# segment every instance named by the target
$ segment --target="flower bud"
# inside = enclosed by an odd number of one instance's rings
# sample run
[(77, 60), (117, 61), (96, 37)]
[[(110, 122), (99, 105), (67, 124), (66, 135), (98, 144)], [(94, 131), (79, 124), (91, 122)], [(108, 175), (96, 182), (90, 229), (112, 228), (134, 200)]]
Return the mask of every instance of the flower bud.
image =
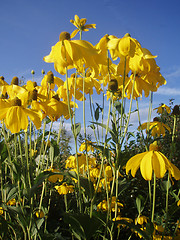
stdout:
[(61, 32), (59, 38), (60, 41), (66, 40), (70, 40), (70, 33), (66, 32)]
[(108, 85), (108, 89), (113, 92), (116, 92), (118, 89), (118, 83), (116, 79), (111, 79)]
[(41, 73), (44, 75), (45, 73), (46, 72), (42, 69)]
[(35, 73), (34, 69), (33, 71), (32, 69), (31, 74), (34, 75)]
[(19, 78), (15, 76), (15, 77), (12, 78), (11, 85), (19, 85)]
[(53, 75), (52, 71), (48, 71), (47, 76), (47, 82), (51, 84), (54, 83), (54, 73)]
[(4, 77), (2, 76), (0, 76), (0, 80), (3, 80), (4, 82)]

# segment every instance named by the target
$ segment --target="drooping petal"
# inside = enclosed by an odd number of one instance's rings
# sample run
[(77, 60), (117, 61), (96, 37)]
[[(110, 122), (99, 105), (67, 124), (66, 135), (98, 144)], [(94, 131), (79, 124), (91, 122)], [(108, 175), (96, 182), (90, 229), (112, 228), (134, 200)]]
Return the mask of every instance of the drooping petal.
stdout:
[(164, 159), (161, 154), (160, 155), (158, 151), (152, 151), (154, 152), (152, 158), (152, 164), (154, 172), (157, 178), (163, 178), (166, 172), (165, 162)]
[(140, 170), (142, 175), (145, 180), (151, 180), (152, 178), (152, 169), (153, 171), (152, 165), (152, 161), (153, 151), (149, 151), (151, 152), (147, 152), (142, 159), (140, 165)]
[(140, 163), (142, 159), (147, 153), (145, 152), (143, 153), (141, 153), (136, 155), (129, 159), (126, 165), (126, 173), (127, 175), (130, 170), (131, 170), (131, 173), (134, 178), (135, 176), (135, 175), (140, 165)]
[(18, 133), (21, 129), (26, 130), (27, 130), (28, 124), (28, 119), (27, 115), (23, 112), (23, 108), (20, 106), (12, 106), (14, 107), (9, 108), (6, 115), (5, 123), (7, 128), (14, 134), (14, 133)]
[(23, 115), (29, 116), (29, 117), (36, 127), (38, 130), (41, 126), (41, 118), (38, 112), (39, 111), (31, 110), (33, 109), (29, 109), (25, 108), (27, 109), (24, 108), (23, 110), (25, 114)]

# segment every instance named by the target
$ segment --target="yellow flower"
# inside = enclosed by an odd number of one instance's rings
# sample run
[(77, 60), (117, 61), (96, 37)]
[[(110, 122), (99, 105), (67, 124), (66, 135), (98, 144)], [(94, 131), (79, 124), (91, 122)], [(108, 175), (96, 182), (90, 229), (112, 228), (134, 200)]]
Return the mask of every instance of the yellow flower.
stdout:
[(64, 84), (63, 80), (57, 77), (55, 77), (53, 73), (51, 72), (53, 71), (50, 71), (46, 74), (48, 75), (45, 75), (41, 82), (41, 84), (42, 88), (46, 88), (45, 89), (49, 88), (49, 85), (51, 90), (52, 90), (56, 87), (55, 86), (59, 87), (63, 85)]
[(32, 120), (38, 130), (41, 126), (41, 120), (39, 115), (37, 111), (25, 108), (22, 106), (21, 105), (21, 100), (17, 97), (9, 103), (8, 106), (3, 106), (5, 107), (1, 108), (0, 115), (0, 120), (2, 120), (4, 119), (6, 127), (13, 133), (17, 133), (22, 129), (26, 131), (27, 131), (28, 125), (28, 117)]
[(4, 212), (2, 207), (0, 207), (0, 215), (3, 215)]
[(53, 97), (49, 100), (41, 104), (43, 107), (44, 105), (44, 109), (43, 109), (45, 114), (53, 121), (57, 121), (62, 115), (66, 118), (64, 119), (69, 119), (69, 114), (68, 105), (64, 102), (60, 101), (58, 97), (57, 96), (56, 94), (54, 97)]
[(57, 173), (59, 172), (61, 172), (59, 170), (54, 168), (51, 168), (44, 171), (49, 171), (55, 173), (56, 173), (58, 174), (55, 174), (51, 176), (48, 177), (48, 181), (54, 183), (58, 181), (58, 180), (61, 181), (63, 180), (63, 175), (62, 175)]
[(177, 205), (178, 206), (180, 206), (180, 200), (178, 200)]
[[(103, 211), (107, 211), (108, 209), (108, 204), (106, 200), (104, 200), (98, 204), (97, 207), (97, 211), (101, 210)], [(110, 208), (112, 212), (113, 211), (114, 213), (115, 209), (116, 201), (116, 197), (114, 196), (112, 196)], [(118, 207), (123, 207), (123, 204), (118, 201), (120, 200), (117, 200), (118, 212), (120, 212), (120, 208)], [(110, 199), (109, 200), (110, 202)]]
[(72, 185), (68, 185), (65, 183), (63, 183), (63, 184), (59, 186), (55, 186), (55, 188), (58, 192), (60, 195), (66, 195), (66, 194), (74, 192), (74, 186)]
[(36, 217), (39, 218), (43, 218), (45, 216), (43, 211), (41, 210), (39, 210), (35, 212)]
[(92, 44), (86, 41), (82, 40), (70, 40), (70, 36), (68, 32), (64, 32), (60, 34), (60, 41), (59, 41), (53, 46), (51, 51), (49, 55), (44, 57), (44, 61), (47, 62), (54, 63), (55, 70), (61, 74), (64, 75), (66, 72), (66, 68), (68, 69), (77, 68), (79, 72), (80, 71), (83, 71), (84, 67), (87, 68), (91, 67), (90, 68), (94, 69), (95, 73), (98, 74), (98, 64), (106, 64), (106, 59), (101, 55), (99, 50), (95, 49)]
[(88, 19), (84, 18), (80, 19), (77, 15), (74, 16), (74, 20), (70, 20), (71, 23), (76, 27), (78, 28), (72, 32), (71, 37), (71, 38), (75, 37), (78, 32), (81, 31), (79, 32), (85, 31), (89, 31), (89, 29), (94, 28), (94, 29), (96, 28), (96, 24), (89, 24), (85, 25), (87, 20)]
[(136, 173), (139, 168), (144, 179), (147, 180), (151, 180), (152, 178), (152, 172), (154, 171), (155, 176), (158, 178), (163, 178), (167, 170), (169, 171), (169, 174), (177, 180), (179, 180), (180, 178), (180, 170), (173, 164), (159, 151), (154, 150), (154, 148), (158, 147), (153, 144), (151, 144), (148, 152), (141, 153), (136, 155), (129, 159), (126, 165), (126, 175), (131, 169), (131, 173), (134, 178)]
[[(112, 219), (113, 221), (117, 221), (124, 220), (129, 223), (132, 223), (134, 221), (132, 219), (124, 217), (121, 217), (119, 214), (117, 217)], [(127, 226), (124, 224), (118, 224), (117, 226), (119, 229), (120, 226), (125, 227)]]
[(16, 200), (14, 199), (12, 199), (8, 201), (7, 204), (7, 205), (14, 206), (16, 205)]
[[(149, 130), (151, 130), (151, 135), (155, 137), (158, 136), (162, 135), (165, 136), (165, 129), (167, 129), (170, 133), (171, 131), (170, 127), (165, 124), (161, 122), (156, 121), (156, 118), (154, 119), (155, 121), (149, 123)], [(142, 130), (147, 129), (148, 125), (148, 123), (143, 123), (142, 125), (138, 127), (138, 129), (139, 131), (141, 127)]]
[(82, 152), (86, 150), (86, 145), (87, 147), (87, 152), (92, 151), (90, 152), (94, 152), (94, 147), (92, 145), (93, 143), (92, 142), (87, 140), (85, 145), (85, 142), (83, 142), (79, 148), (79, 152), (80, 150)]
[(158, 107), (153, 109), (153, 110), (157, 110), (158, 111), (156, 112), (161, 114), (166, 110), (169, 115), (171, 112), (170, 106), (169, 108), (167, 105), (163, 104), (162, 105)]
[(135, 224), (137, 224), (137, 223), (141, 225), (144, 225), (142, 224), (147, 223), (148, 218), (145, 216), (142, 215), (140, 216), (139, 217), (135, 219)]

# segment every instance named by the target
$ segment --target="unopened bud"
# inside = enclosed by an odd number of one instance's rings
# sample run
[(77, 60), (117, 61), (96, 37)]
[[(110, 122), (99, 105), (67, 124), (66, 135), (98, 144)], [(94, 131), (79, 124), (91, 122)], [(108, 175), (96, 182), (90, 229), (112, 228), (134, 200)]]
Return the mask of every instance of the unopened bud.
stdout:
[(42, 69), (41, 73), (44, 75), (45, 73), (46, 72)]
[(33, 71), (32, 69), (31, 74), (34, 75), (35, 73), (34, 69)]
[(4, 81), (4, 77), (2, 76), (0, 76), (0, 79)]

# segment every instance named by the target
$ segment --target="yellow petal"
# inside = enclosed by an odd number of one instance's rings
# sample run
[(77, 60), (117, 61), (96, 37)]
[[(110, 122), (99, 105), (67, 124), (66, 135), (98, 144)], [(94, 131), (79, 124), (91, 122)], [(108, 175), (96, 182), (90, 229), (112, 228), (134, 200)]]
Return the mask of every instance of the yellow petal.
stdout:
[(151, 180), (152, 178), (152, 159), (153, 151), (149, 151), (151, 152), (147, 152), (142, 159), (141, 164), (140, 162), (140, 167), (141, 173), (144, 179), (147, 180)]
[(129, 159), (126, 165), (126, 173), (127, 175), (130, 170), (131, 170), (131, 173), (133, 177), (134, 177), (140, 165), (140, 163), (143, 157), (145, 156), (146, 152), (145, 153), (141, 153), (136, 155)]
[(75, 29), (71, 34), (71, 39), (75, 37), (79, 30), (80, 29)]
[(152, 158), (152, 164), (154, 172), (157, 178), (163, 178), (166, 172), (165, 163), (164, 159), (161, 154), (160, 155), (158, 151), (154, 151)]

